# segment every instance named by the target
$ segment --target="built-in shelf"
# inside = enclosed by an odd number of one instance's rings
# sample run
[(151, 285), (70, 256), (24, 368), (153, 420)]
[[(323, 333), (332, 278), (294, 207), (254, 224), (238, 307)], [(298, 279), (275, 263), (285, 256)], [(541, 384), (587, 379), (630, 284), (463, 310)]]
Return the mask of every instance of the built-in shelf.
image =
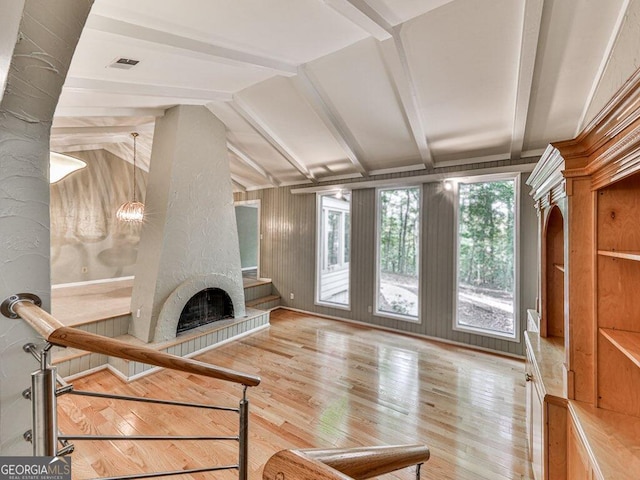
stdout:
[(640, 261), (640, 252), (630, 251), (616, 251), (598, 250), (598, 255), (611, 257), (631, 260), (636, 261)]
[(640, 417), (626, 415), (595, 407), (581, 402), (569, 401), (569, 413), (580, 434), (581, 438), (588, 453), (594, 473), (593, 479), (637, 480), (640, 470), (640, 440), (638, 433), (640, 426)]
[(555, 268), (564, 273), (565, 271), (565, 269), (564, 264), (553, 264)]
[(627, 331), (600, 328), (601, 334), (607, 339), (619, 350), (639, 367), (640, 367), (640, 333)]

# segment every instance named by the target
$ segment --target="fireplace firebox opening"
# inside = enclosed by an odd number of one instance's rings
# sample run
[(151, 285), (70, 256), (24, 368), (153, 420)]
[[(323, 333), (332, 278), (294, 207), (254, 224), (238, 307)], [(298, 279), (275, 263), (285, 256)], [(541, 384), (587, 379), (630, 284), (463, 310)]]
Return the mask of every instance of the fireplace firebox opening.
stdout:
[(223, 290), (219, 288), (206, 288), (195, 295), (186, 303), (180, 315), (176, 334), (178, 334), (206, 324), (225, 319), (234, 318), (234, 312), (233, 303), (229, 295)]

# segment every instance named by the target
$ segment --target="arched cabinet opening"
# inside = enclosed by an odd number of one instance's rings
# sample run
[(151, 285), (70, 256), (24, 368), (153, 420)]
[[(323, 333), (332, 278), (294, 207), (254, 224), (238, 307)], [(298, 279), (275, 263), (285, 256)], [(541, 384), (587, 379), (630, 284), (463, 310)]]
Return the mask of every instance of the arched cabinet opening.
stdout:
[(545, 253), (544, 266), (545, 264), (542, 310), (540, 331), (542, 337), (564, 337), (565, 297), (565, 287), (564, 228), (563, 216), (559, 208), (555, 205), (549, 214), (544, 239)]

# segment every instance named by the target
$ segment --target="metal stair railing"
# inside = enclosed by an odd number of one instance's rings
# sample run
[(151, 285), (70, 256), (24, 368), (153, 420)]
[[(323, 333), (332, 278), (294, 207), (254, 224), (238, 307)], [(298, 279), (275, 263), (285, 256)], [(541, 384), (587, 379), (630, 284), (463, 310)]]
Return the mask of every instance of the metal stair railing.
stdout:
[[(45, 338), (46, 344), (40, 350), (33, 344), (27, 344), (22, 348), (39, 360), (40, 367), (31, 376), (31, 388), (24, 391), (23, 396), (32, 402), (32, 429), (24, 434), (25, 439), (33, 444), (33, 456), (61, 456), (71, 454), (74, 450), (73, 440), (94, 440), (109, 441), (128, 440), (151, 441), (165, 440), (178, 441), (187, 440), (204, 441), (236, 441), (238, 445), (238, 463), (230, 465), (221, 465), (183, 470), (129, 474), (125, 476), (101, 477), (102, 480), (115, 480), (148, 478), (237, 469), (241, 480), (248, 480), (248, 436), (249, 402), (247, 398), (247, 389), (260, 383), (259, 377), (156, 351), (146, 347), (133, 346), (118, 340), (66, 327), (40, 307), (40, 298), (31, 294), (17, 294), (6, 299), (0, 306), (0, 312), (10, 318), (22, 318)], [(242, 396), (237, 407), (220, 406), (86, 391), (77, 391), (58, 376), (56, 367), (50, 364), (50, 350), (54, 345), (77, 348), (92, 352), (109, 355), (232, 382), (243, 385)], [(67, 435), (59, 432), (57, 422), (57, 397), (65, 394), (192, 408), (217, 410), (236, 413), (239, 418), (237, 435), (182, 436), (172, 435)]]

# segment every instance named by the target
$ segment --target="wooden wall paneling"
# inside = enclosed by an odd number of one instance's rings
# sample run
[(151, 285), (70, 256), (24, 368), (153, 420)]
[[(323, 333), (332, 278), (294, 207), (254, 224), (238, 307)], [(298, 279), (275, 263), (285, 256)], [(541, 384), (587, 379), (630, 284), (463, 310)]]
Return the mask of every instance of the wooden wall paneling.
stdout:
[(594, 294), (595, 288), (594, 252), (595, 239), (594, 194), (591, 189), (588, 177), (571, 178), (572, 188), (568, 203), (568, 234), (567, 255), (568, 283), (567, 314), (568, 334), (566, 340), (567, 367), (571, 374), (572, 380), (568, 398), (584, 401), (592, 402), (595, 394), (594, 374), (595, 324)]

